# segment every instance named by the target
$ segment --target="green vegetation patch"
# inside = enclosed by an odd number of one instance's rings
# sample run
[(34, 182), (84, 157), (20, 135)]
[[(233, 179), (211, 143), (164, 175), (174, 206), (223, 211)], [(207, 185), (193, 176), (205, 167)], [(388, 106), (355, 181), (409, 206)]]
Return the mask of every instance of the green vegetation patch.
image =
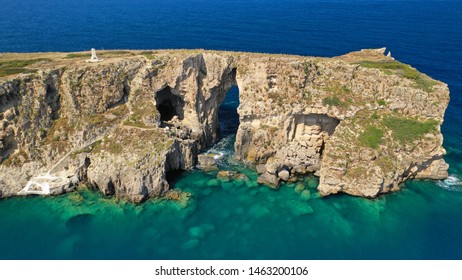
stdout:
[(145, 51), (140, 53), (142, 54), (140, 55), (144, 55), (147, 59), (152, 60), (156, 59), (157, 58), (154, 52), (152, 51)]
[(380, 70), (387, 74), (396, 74), (400, 76), (408, 79), (414, 81), (415, 87), (423, 90), (427, 92), (433, 92), (433, 86), (438, 83), (429, 77), (421, 73), (414, 68), (406, 64), (394, 60), (392, 61), (363, 61), (356, 63), (363, 67), (368, 68), (375, 68)]
[(324, 106), (342, 106), (343, 104), (337, 96), (332, 96), (330, 97), (325, 97), (322, 102)]
[[(128, 51), (119, 50), (121, 51), (115, 50), (117, 51), (103, 51), (97, 56), (115, 56), (128, 55), (132, 55), (134, 54)], [(82, 53), (71, 53), (66, 55), (65, 59), (84, 58), (90, 58), (91, 54), (90, 52), (86, 52)]]
[(40, 62), (47, 62), (51, 61), (50, 59), (42, 58), (36, 58), (38, 59), (24, 60), (16, 60), (4, 61), (0, 61), (0, 77), (2, 77), (15, 74), (24, 73), (33, 73), (37, 71), (38, 70), (32, 69), (28, 69), (27, 67)]
[(113, 51), (106, 51), (102, 52), (102, 55), (116, 56), (125, 55), (131, 55), (133, 54), (129, 51), (120, 50), (117, 50)]
[(377, 100), (377, 104), (381, 106), (386, 106), (387, 104), (385, 100)]
[(377, 149), (382, 142), (382, 140), (384, 133), (381, 129), (374, 126), (370, 125), (360, 134), (359, 139), (362, 144), (366, 146), (370, 147), (374, 149)]
[(431, 132), (436, 131), (438, 123), (437, 121), (433, 120), (422, 122), (414, 119), (392, 116), (386, 116), (383, 120), (383, 125), (392, 130), (392, 136), (396, 139), (402, 142), (410, 142), (421, 137), (425, 134)]
[(90, 57), (90, 54), (88, 53), (71, 53), (66, 55), (65, 59), (82, 58), (86, 58)]
[(342, 91), (346, 93), (350, 93), (351, 91), (351, 90), (347, 85), (343, 85), (342, 87)]

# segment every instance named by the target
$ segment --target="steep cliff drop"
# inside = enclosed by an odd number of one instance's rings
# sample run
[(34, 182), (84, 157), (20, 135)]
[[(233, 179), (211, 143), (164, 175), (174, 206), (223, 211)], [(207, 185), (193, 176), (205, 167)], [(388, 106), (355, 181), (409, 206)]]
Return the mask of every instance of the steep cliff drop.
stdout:
[(281, 181), (291, 181), (311, 172), (320, 177), (319, 191), (323, 196), (340, 192), (372, 198), (380, 194), (399, 189), (401, 183), (410, 178), (445, 179), (448, 167), (443, 158), (444, 152), (440, 127), (450, 98), (447, 86), (384, 54), (384, 49), (359, 51), (333, 58), (326, 58), (194, 50), (138, 51), (107, 51), (100, 54), (104, 61), (90, 65), (84, 63), (79, 55), (62, 53), (21, 54), (4, 54), (0, 59), (8, 61), (20, 59), (25, 66), (0, 79), (0, 197), (6, 197), (31, 193), (58, 194), (69, 191), (82, 181), (104, 193), (137, 202), (161, 195), (176, 196), (165, 177), (168, 171), (191, 169), (196, 165), (198, 154), (220, 138), (219, 109), (229, 91), (238, 91), (240, 104), (238, 108), (239, 124), (234, 147), (236, 159), (256, 167), (260, 175), (259, 182), (276, 188)]

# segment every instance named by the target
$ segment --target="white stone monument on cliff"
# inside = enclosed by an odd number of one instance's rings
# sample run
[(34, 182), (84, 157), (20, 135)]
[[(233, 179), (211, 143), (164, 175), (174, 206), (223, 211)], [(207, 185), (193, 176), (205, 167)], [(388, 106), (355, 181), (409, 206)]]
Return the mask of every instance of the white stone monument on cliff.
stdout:
[(94, 63), (103, 61), (103, 59), (99, 59), (96, 54), (96, 51), (93, 47), (91, 50), (91, 58), (85, 61), (89, 63)]

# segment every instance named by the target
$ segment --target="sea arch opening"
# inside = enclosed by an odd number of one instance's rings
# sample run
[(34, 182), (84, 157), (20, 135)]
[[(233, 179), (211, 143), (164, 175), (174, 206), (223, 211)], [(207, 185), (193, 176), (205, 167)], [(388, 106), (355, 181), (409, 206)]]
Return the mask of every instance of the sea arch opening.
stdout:
[(239, 89), (237, 85), (233, 85), (227, 92), (223, 101), (220, 105), (218, 111), (218, 120), (219, 126), (218, 131), (219, 139), (225, 138), (236, 134), (239, 126), (239, 116), (237, 110), (240, 103), (239, 96)]
[(211, 153), (225, 160), (218, 160), (223, 163), (232, 159), (234, 159), (235, 151), (234, 147), (236, 139), (236, 135), (240, 124), (240, 120), (238, 112), (238, 108), (240, 104), (240, 91), (236, 79), (236, 68), (235, 68), (224, 74), (220, 87), (216, 89), (217, 91), (216, 97), (214, 101), (212, 117), (212, 135), (213, 143), (209, 143), (208, 153)]

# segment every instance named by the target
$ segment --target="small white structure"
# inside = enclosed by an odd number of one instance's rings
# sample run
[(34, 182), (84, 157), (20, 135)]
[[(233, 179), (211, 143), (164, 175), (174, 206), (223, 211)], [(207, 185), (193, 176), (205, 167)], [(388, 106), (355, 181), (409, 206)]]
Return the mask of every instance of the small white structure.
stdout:
[(62, 193), (62, 190), (67, 188), (72, 185), (71, 179), (61, 176), (56, 176), (49, 174), (39, 174), (30, 179), (30, 180), (27, 184), (22, 190), (17, 193), (17, 195), (27, 195), (31, 194), (42, 195), (49, 195), (53, 193)]
[(96, 54), (96, 51), (93, 47), (91, 50), (91, 58), (85, 61), (88, 63), (94, 63), (103, 61), (103, 59), (99, 59)]
[(387, 57), (392, 59), (393, 61), (394, 59), (391, 55), (391, 51), (389, 51), (387, 55)]

